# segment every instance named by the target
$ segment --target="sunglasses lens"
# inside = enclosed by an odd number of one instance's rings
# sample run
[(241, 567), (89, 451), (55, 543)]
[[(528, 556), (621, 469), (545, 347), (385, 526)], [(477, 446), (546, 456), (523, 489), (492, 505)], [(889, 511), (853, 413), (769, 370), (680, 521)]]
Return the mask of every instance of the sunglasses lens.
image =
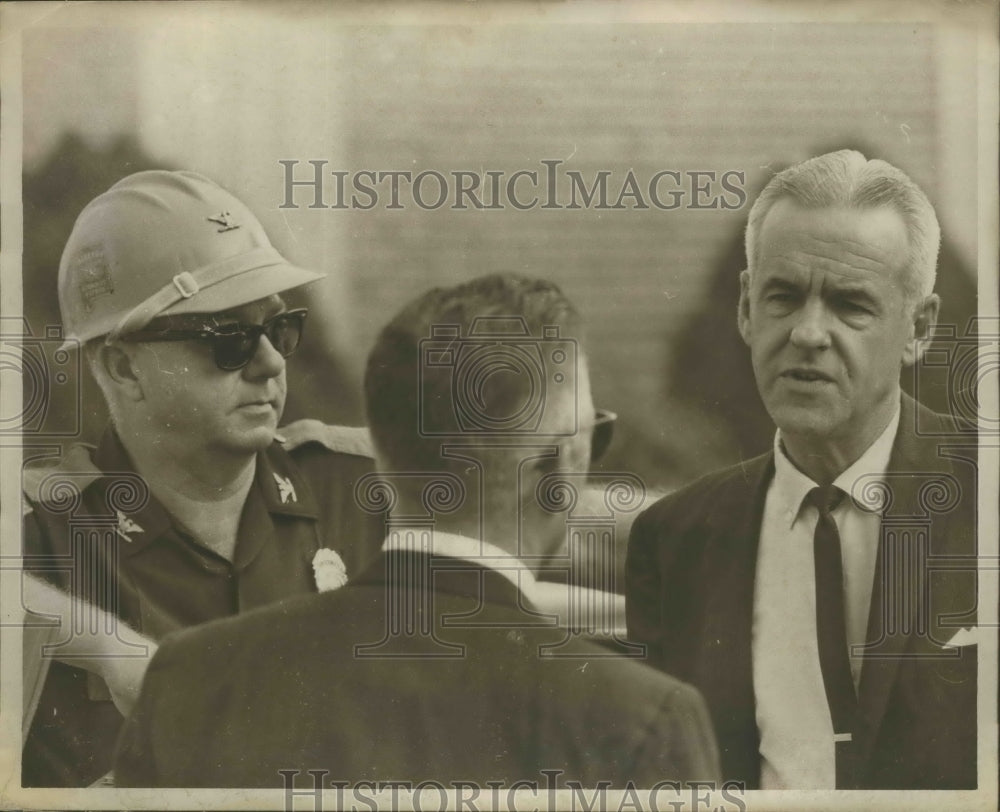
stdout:
[(217, 334), (211, 338), (215, 362), (219, 368), (227, 371), (239, 369), (249, 363), (259, 343), (259, 334), (251, 334), (245, 330), (239, 330), (231, 333)]
[(216, 364), (220, 369), (228, 371), (241, 369), (250, 362), (258, 348), (261, 335), (267, 335), (269, 342), (280, 355), (287, 357), (297, 349), (301, 340), (306, 313), (304, 309), (281, 314), (258, 326), (237, 326), (228, 331), (218, 330), (212, 337), (213, 351)]
[(305, 311), (294, 311), (277, 316), (266, 325), (266, 333), (270, 342), (283, 357), (288, 357), (297, 349), (301, 340), (304, 325)]

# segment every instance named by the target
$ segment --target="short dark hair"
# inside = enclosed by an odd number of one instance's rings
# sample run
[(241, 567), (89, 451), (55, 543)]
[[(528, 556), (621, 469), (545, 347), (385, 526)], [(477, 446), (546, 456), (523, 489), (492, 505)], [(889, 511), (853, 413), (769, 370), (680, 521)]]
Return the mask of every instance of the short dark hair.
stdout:
[[(546, 327), (559, 327), (560, 335), (580, 340), (581, 317), (554, 282), (499, 272), (446, 288), (434, 288), (407, 305), (382, 329), (368, 358), (364, 381), (367, 418), (372, 437), (383, 457), (401, 470), (438, 470), (446, 466), (440, 455), (441, 437), (427, 436), (426, 428), (438, 429), (455, 423), (451, 368), (425, 365), (422, 371), (421, 341), (432, 336), (432, 327), (458, 327), (458, 336), (448, 345), (457, 355), (477, 318), (521, 319), (532, 337), (541, 338)], [(481, 393), (487, 401), (483, 406), (486, 413), (505, 414), (505, 402), (524, 395), (506, 386), (486, 386)]]

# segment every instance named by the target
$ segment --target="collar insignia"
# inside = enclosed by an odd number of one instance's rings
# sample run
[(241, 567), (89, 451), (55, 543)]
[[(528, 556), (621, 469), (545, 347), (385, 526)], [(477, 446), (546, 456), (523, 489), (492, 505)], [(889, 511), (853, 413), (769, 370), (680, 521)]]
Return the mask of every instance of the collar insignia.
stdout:
[(290, 479), (281, 477), (278, 473), (272, 473), (277, 485), (280, 498), (282, 505), (290, 502), (298, 502), (295, 489)]
[(220, 228), (216, 232), (219, 233), (237, 229), (241, 227), (240, 224), (233, 222), (231, 213), (227, 211), (205, 218), (209, 221), (220, 225)]
[(117, 523), (116, 532), (127, 542), (133, 541), (129, 534), (134, 533), (144, 533), (143, 528), (133, 521), (121, 511), (116, 511), (117, 519)]

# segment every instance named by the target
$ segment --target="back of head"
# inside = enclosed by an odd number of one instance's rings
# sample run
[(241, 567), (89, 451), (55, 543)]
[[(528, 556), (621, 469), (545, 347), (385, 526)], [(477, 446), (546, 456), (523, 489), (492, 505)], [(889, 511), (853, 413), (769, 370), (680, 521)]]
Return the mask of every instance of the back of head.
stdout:
[(369, 357), (365, 377), (367, 416), (372, 436), (383, 461), (396, 470), (437, 470), (447, 466), (440, 456), (442, 441), (487, 442), (499, 438), (576, 433), (576, 421), (560, 421), (557, 411), (576, 407), (577, 365), (585, 363), (577, 349), (581, 320), (575, 308), (552, 282), (508, 274), (494, 274), (451, 287), (432, 289), (405, 307), (383, 328)]
[(885, 207), (893, 209), (902, 217), (907, 229), (910, 247), (909, 297), (916, 300), (933, 292), (940, 239), (940, 228), (933, 208), (923, 191), (903, 172), (885, 161), (867, 158), (855, 150), (841, 150), (816, 157), (790, 167), (774, 176), (761, 192), (750, 212), (746, 233), (747, 268), (753, 273), (758, 255), (758, 239), (768, 212), (779, 199), (789, 198), (808, 209), (834, 208), (838, 207), (858, 209)]
[(321, 278), (321, 274), (292, 266), (272, 247), (259, 221), (241, 201), (206, 177), (187, 171), (143, 171), (124, 178), (88, 204), (79, 216), (64, 249), (59, 270), (58, 292), (65, 338), (83, 343), (105, 335), (109, 340), (144, 327), (156, 316), (190, 313), (210, 313), (231, 309)]

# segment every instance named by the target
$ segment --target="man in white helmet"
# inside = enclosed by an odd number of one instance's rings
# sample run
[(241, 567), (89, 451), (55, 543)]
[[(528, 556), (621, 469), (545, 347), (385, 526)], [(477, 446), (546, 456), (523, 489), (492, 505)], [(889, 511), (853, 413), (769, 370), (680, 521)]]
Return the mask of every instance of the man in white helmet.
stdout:
[[(191, 172), (150, 171), (131, 175), (91, 202), (79, 216), (61, 259), (58, 295), (68, 348), (78, 344), (107, 401), (112, 421), (96, 448), (76, 445), (53, 467), (26, 470), (25, 564), (70, 594), (81, 612), (109, 612), (153, 641), (172, 631), (317, 589), (312, 561), (321, 547), (335, 550), (338, 575), (351, 574), (377, 552), (383, 533), (381, 521), (355, 507), (354, 484), (372, 468), (366, 432), (302, 421), (277, 431), (286, 397), (285, 362), (301, 342), (306, 310), (288, 310), (280, 294), (323, 276), (287, 263), (272, 246), (257, 219), (240, 201), (208, 179)], [(57, 662), (48, 673), (24, 749), (22, 783), (35, 786), (85, 786), (108, 772), (121, 719), (104, 682), (92, 673)]]

